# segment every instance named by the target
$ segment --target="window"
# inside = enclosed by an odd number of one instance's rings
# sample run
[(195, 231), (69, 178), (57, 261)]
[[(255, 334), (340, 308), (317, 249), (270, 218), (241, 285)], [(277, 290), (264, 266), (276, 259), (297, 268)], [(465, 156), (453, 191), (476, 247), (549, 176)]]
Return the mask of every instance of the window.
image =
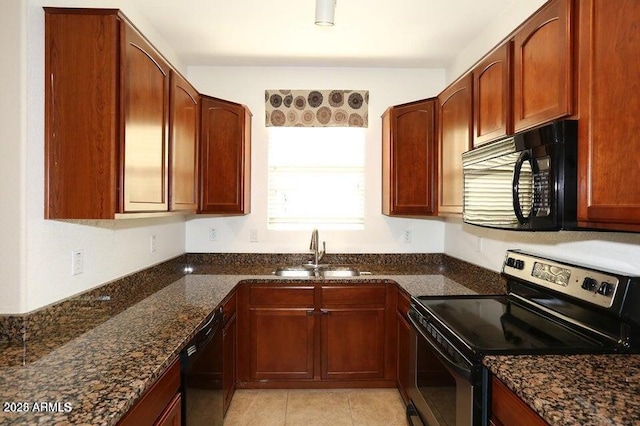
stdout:
[(364, 141), (365, 129), (345, 127), (273, 127), (268, 129), (269, 134), (268, 177), (268, 228), (278, 230), (291, 230), (315, 228), (324, 229), (353, 230), (364, 229)]

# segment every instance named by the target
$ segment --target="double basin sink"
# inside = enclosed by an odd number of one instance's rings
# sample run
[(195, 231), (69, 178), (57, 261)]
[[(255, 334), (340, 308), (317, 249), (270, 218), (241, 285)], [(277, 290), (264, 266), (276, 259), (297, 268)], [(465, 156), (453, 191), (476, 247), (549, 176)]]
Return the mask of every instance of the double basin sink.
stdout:
[(277, 276), (293, 278), (317, 277), (330, 278), (351, 277), (363, 275), (370, 275), (370, 272), (361, 271), (354, 267), (326, 265), (303, 265), (299, 266), (295, 266), (279, 267), (272, 273)]

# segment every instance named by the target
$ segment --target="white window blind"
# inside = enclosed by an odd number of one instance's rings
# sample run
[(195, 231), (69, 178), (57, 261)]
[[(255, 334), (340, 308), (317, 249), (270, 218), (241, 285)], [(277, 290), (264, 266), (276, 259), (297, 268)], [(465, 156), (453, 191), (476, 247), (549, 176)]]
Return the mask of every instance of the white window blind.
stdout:
[(274, 127), (268, 129), (269, 136), (268, 173), (268, 229), (294, 230), (316, 227), (320, 229), (364, 229), (364, 129), (343, 127)]

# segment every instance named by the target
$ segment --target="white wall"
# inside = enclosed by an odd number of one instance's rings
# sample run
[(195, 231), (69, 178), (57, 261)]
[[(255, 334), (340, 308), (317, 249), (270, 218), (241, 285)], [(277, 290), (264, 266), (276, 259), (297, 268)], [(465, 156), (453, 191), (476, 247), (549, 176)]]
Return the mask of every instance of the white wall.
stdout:
[(25, 304), (26, 292), (25, 283), (25, 222), (26, 202), (25, 155), (24, 150), (26, 110), (26, 73), (27, 69), (26, 50), (26, 5), (20, 1), (3, 2), (0, 23), (0, 66), (3, 70), (0, 82), (0, 174), (0, 261), (0, 312), (10, 312)]
[[(507, 249), (518, 248), (597, 266), (640, 274), (640, 234), (596, 232), (559, 232), (527, 233), (495, 230), (464, 224), (459, 220), (450, 219), (446, 222), (444, 252), (450, 255), (498, 271)], [(527, 0), (515, 2), (499, 16), (463, 50), (459, 54), (447, 69), (447, 83), (452, 82), (516, 28), (522, 22), (542, 5), (547, 0)]]
[[(264, 123), (264, 89), (364, 89), (370, 91), (369, 126), (366, 132), (365, 195), (365, 231), (320, 231), (320, 239), (327, 242), (327, 252), (341, 253), (442, 252), (444, 223), (438, 219), (422, 220), (385, 217), (381, 213), (381, 115), (388, 106), (434, 96), (444, 87), (444, 70), (407, 69), (260, 67), (188, 67), (188, 78), (200, 92), (246, 104), (253, 111), (252, 133), (252, 214), (242, 217), (226, 218), (206, 217), (189, 219), (186, 226), (187, 252), (306, 252), (309, 246), (310, 231), (267, 231), (267, 130)], [(412, 243), (400, 242), (403, 230), (412, 230)], [(260, 241), (254, 244), (249, 241), (250, 229), (257, 229)], [(208, 239), (208, 228), (216, 228), (218, 238), (214, 243)]]
[(498, 15), (495, 18), (472, 42), (459, 52), (455, 59), (450, 63), (446, 70), (446, 79), (448, 84), (454, 81), (467, 70), (472, 66), (516, 28), (548, 0), (515, 0)]
[[(0, 271), (2, 283), (0, 291), (0, 314), (14, 314), (27, 312), (60, 300), (183, 253), (185, 245), (184, 218), (173, 218), (142, 220), (70, 222), (43, 220), (44, 180), (44, 13), (41, 6), (87, 7), (87, 2), (78, 0), (29, 0), (5, 2), (0, 27), (0, 47), (3, 69), (0, 91), (0, 126), (3, 136), (0, 144), (1, 194), (0, 224), (2, 235), (0, 246)], [(175, 66), (184, 69), (169, 46), (126, 0), (94, 1), (90, 7), (121, 8), (136, 25), (167, 57)], [(85, 265), (83, 274), (71, 276), (71, 250), (84, 250)], [(152, 254), (150, 248), (150, 235), (157, 235), (157, 251)]]
[(444, 251), (448, 254), (499, 272), (506, 249), (521, 249), (589, 265), (640, 275), (640, 233), (591, 232), (583, 231), (533, 232), (502, 231), (465, 224), (458, 220), (451, 219), (446, 222)]

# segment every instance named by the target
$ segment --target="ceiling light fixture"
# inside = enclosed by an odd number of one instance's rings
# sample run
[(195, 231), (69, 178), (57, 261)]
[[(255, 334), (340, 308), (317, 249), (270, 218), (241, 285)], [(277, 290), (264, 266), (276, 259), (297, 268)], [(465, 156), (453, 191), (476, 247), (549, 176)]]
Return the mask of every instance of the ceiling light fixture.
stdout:
[(334, 26), (334, 16), (336, 4), (336, 0), (316, 0), (315, 24), (321, 26)]

